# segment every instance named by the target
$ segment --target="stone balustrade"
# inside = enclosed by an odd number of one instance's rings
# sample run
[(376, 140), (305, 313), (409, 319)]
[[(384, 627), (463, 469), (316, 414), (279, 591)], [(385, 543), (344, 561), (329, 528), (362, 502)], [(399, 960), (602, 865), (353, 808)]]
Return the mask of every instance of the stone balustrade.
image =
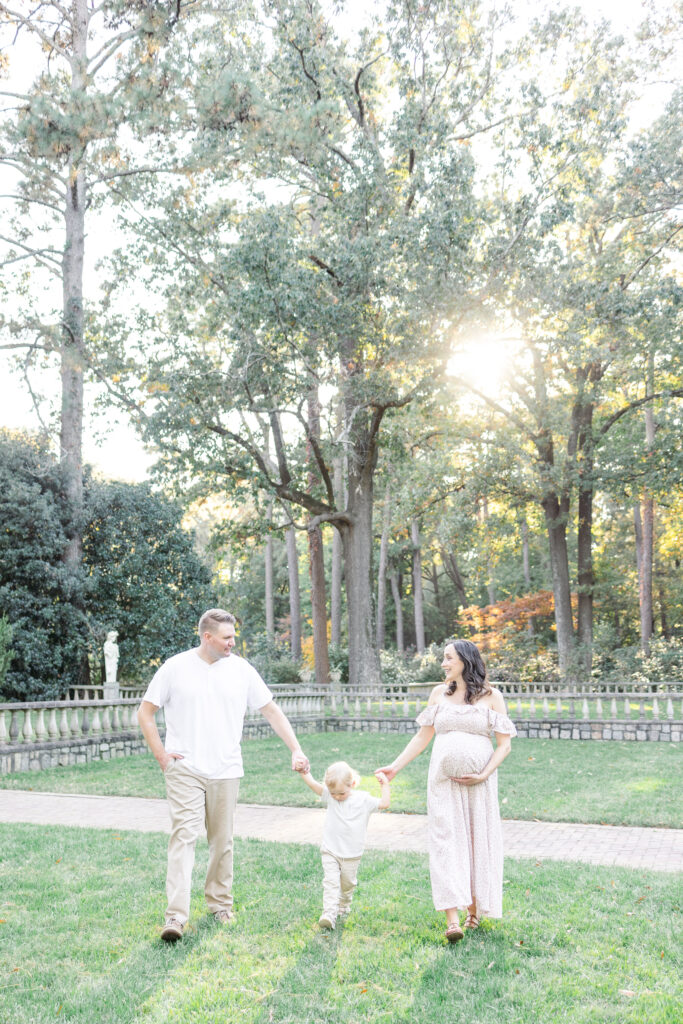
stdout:
[[(0, 704), (0, 773), (72, 763), (139, 752), (146, 748), (136, 720), (139, 696), (110, 700), (92, 699)], [(555, 688), (554, 692), (512, 691), (506, 694), (508, 711), (522, 737), (679, 741), (683, 738), (683, 685), (669, 686), (668, 691), (624, 691), (617, 693), (583, 693)], [(416, 730), (415, 718), (427, 705), (426, 696), (413, 693), (380, 692), (353, 692), (324, 688), (278, 688), (275, 695), (279, 705), (298, 731), (353, 731), (410, 732)], [(270, 728), (257, 710), (246, 715), (244, 737), (270, 735)], [(160, 730), (164, 728), (163, 711), (157, 717)]]

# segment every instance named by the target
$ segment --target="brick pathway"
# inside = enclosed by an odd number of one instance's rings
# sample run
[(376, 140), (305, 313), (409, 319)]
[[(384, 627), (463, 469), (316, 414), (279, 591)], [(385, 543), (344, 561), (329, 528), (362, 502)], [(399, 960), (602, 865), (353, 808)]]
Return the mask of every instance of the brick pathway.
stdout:
[[(683, 830), (670, 829), (506, 820), (504, 824), (505, 852), (509, 857), (577, 861), (595, 864), (645, 868), (671, 872), (683, 870)], [(22, 822), (150, 832), (169, 832), (168, 808), (164, 800), (92, 795), (57, 794), (28, 791), (0, 790), (0, 822)], [(323, 811), (319, 809), (240, 804), (236, 820), (236, 835), (243, 838), (318, 844), (321, 836)], [(427, 852), (426, 815), (391, 813), (372, 815), (368, 831), (367, 848)]]

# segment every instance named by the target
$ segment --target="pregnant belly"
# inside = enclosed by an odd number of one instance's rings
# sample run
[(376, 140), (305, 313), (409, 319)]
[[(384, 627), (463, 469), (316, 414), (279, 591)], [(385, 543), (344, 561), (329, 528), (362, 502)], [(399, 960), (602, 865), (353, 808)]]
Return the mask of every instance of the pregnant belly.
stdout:
[(492, 743), (488, 737), (460, 732), (452, 732), (436, 737), (433, 755), (434, 759), (432, 770), (437, 779), (452, 778), (457, 778), (467, 774), (479, 773), (483, 769), (490, 759), (493, 751)]

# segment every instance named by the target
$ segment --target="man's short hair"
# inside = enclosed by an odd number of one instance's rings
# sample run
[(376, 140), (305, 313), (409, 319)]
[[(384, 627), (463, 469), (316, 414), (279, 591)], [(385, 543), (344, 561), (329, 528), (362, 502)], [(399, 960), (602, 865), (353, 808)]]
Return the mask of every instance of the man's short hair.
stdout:
[(204, 612), (199, 620), (198, 631), (200, 638), (202, 637), (204, 632), (215, 633), (219, 624), (230, 624), (234, 626), (236, 622), (235, 616), (225, 610), (217, 608), (213, 608)]

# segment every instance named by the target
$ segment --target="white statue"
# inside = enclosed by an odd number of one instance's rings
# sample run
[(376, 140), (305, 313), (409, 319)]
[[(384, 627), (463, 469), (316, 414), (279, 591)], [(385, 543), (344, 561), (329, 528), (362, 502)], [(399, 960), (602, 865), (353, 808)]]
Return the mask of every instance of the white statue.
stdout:
[(105, 661), (105, 676), (107, 684), (115, 684), (117, 679), (117, 669), (119, 657), (119, 648), (116, 642), (118, 635), (117, 631), (113, 630), (107, 633), (107, 638), (104, 644), (103, 649)]

